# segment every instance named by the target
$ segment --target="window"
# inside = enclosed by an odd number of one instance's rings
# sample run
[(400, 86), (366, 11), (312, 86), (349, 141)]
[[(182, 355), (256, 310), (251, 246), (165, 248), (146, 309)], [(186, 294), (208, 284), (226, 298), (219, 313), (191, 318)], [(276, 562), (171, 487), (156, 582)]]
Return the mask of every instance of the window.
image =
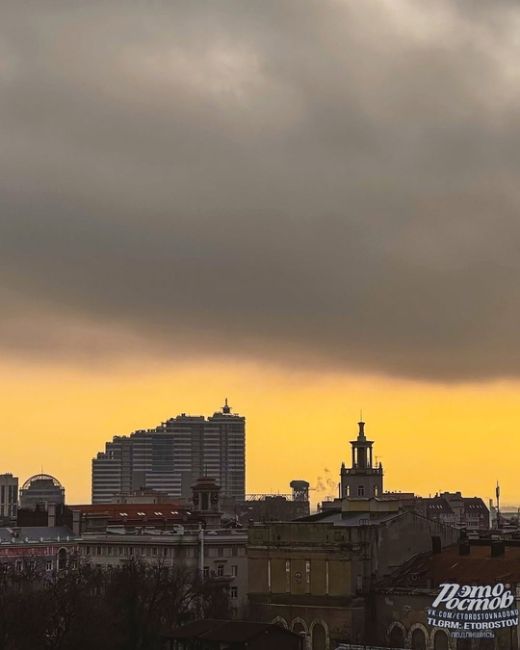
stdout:
[(52, 560), (47, 560), (46, 565), (46, 570), (48, 571), (52, 571), (53, 565), (53, 564)]
[(158, 551), (157, 547), (152, 547), (152, 555), (155, 556), (156, 556)]
[(233, 546), (232, 549), (232, 556), (235, 557), (238, 555), (238, 550), (237, 546)]
[(230, 590), (230, 595), (231, 599), (237, 599), (238, 597), (238, 591), (236, 586), (232, 586)]
[(220, 577), (224, 576), (224, 565), (220, 564), (217, 567), (217, 576)]
[(359, 497), (363, 497), (365, 493), (363, 485), (359, 485), (357, 490), (357, 494)]
[(210, 573), (209, 570), (209, 566), (204, 566), (203, 571), (203, 577), (205, 578), (209, 578)]
[(231, 568), (233, 577), (237, 577), (238, 575), (238, 566), (236, 565), (232, 565)]
[(223, 547), (218, 547), (218, 549), (217, 553), (218, 557), (223, 557), (224, 555), (224, 551)]

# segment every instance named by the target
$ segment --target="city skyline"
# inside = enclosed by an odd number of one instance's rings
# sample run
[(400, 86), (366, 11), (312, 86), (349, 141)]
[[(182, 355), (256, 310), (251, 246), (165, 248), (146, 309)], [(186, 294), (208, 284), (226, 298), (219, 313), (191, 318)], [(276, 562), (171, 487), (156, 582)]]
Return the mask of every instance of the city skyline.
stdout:
[[(374, 461), (383, 461), (385, 469), (385, 487), (389, 490), (413, 491), (426, 496), (437, 492), (461, 490), (465, 495), (494, 499), (496, 479), (501, 481), (503, 506), (516, 505), (514, 458), (504, 460), (503, 465), (510, 463), (511, 473), (495, 474), (484, 444), (468, 448), (467, 436), (456, 434), (459, 426), (476, 427), (474, 404), (479, 403), (481, 409), (494, 410), (493, 393), (486, 387), (469, 389), (475, 401), (468, 404), (466, 393), (461, 404), (452, 403), (451, 410), (434, 404), (439, 395), (453, 395), (452, 388), (443, 387), (431, 402), (422, 403), (423, 395), (408, 387), (408, 409), (402, 409), (395, 399), (406, 387), (390, 390), (388, 384), (385, 389), (386, 400), (378, 412), (364, 411), (367, 433), (377, 444)], [(248, 493), (289, 493), (289, 481), (298, 477), (310, 481), (313, 504), (329, 496), (336, 497), (340, 463), (350, 463), (349, 441), (357, 435), (358, 408), (353, 408), (340, 420), (337, 400), (327, 393), (338, 378), (322, 379), (305, 390), (298, 384), (290, 390), (286, 383), (282, 399), (274, 393), (257, 401), (245, 392), (236, 410), (248, 418), (246, 489)], [(88, 451), (56, 455), (56, 451), (40, 440), (44, 471), (56, 476), (67, 487), (68, 503), (89, 503), (91, 494), (91, 460), (108, 439), (116, 435), (128, 435), (135, 429), (148, 428), (159, 421), (182, 412), (199, 416), (203, 411), (195, 386), (190, 398), (176, 403), (176, 408), (166, 407), (171, 398), (158, 377), (149, 380), (149, 390), (158, 400), (157, 410), (150, 409), (148, 393), (137, 397), (143, 385), (118, 387), (119, 402), (115, 401), (104, 413), (107, 429), (113, 422), (114, 429), (91, 437), (88, 430), (92, 416), (86, 419), (87, 430), (80, 428), (79, 444)], [(13, 447), (5, 455), (6, 467), (1, 471), (11, 471), (22, 480), (41, 470), (41, 465), (32, 469), (22, 456), (21, 462), (10, 461)], [(352, 380), (348, 388), (349, 394), (366, 395), (373, 379)], [(506, 402), (495, 420), (488, 442), (510, 418)], [(440, 432), (435, 451), (424, 440), (426, 430), (431, 437), (436, 430)], [(319, 437), (300, 435), (306, 425), (307, 431), (318, 425), (322, 426)], [(264, 425), (277, 446), (264, 445), (262, 434)], [(210, 413), (223, 398), (218, 393), (205, 410)], [(482, 471), (464, 473), (464, 467), (477, 466), (480, 455)], [(423, 410), (428, 409), (429, 420), (415, 420)], [(514, 408), (515, 388), (510, 387), (510, 409)], [(443, 467), (442, 478), (433, 468), (436, 463)], [(89, 440), (97, 440), (97, 447), (90, 453)], [(242, 403), (252, 409), (253, 417), (246, 415)], [(286, 430), (286, 437), (277, 434), (280, 427)], [(306, 452), (294, 454), (295, 445)], [(163, 393), (158, 397), (157, 385), (162, 385)], [(503, 396), (504, 386), (494, 388)], [(89, 390), (83, 397), (88, 400), (92, 394)], [(132, 423), (125, 428), (120, 422)], [(231, 406), (238, 403), (230, 398)], [(121, 406), (126, 405), (122, 417)]]
[(123, 8), (117, 3), (6, 3), (0, 30), (0, 196), (0, 306), (1, 433), (5, 449), (0, 470), (26, 477), (45, 469), (65, 484), (71, 501), (89, 500), (89, 461), (111, 436), (149, 426), (178, 412), (211, 413), (225, 397), (248, 418), (248, 492), (285, 492), (291, 478), (304, 478), (330, 495), (361, 408), (385, 464), (387, 487), (427, 494), (450, 488), (491, 498), (500, 479), (504, 503), (520, 503), (517, 474), (520, 374), (517, 327), (520, 318), (518, 157), (520, 88), (517, 79), (519, 9), (512, 0), (467, 2), (395, 0), (334, 0), (305, 7), (287, 0), (226, 0), (221, 3), (134, 3)]

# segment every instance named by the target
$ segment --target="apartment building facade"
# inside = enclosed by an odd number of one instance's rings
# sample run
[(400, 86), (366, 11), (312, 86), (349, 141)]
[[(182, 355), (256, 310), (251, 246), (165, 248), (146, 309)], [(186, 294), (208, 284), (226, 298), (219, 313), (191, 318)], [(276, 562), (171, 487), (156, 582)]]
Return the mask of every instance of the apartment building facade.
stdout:
[(115, 436), (92, 461), (92, 503), (112, 503), (125, 494), (131, 494), (139, 490), (153, 490), (173, 498), (190, 498), (192, 486), (199, 477), (206, 476), (215, 479), (221, 487), (223, 496), (245, 500), (245, 418), (232, 412), (227, 400), (221, 410), (208, 417), (182, 414), (170, 419), (153, 429), (136, 431), (128, 436)]

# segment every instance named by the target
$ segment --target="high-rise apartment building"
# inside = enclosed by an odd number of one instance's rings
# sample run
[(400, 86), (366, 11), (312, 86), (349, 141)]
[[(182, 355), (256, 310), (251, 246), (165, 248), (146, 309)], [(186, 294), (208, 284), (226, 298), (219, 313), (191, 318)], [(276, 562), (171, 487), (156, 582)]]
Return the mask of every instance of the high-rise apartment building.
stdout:
[(18, 478), (9, 473), (0, 474), (0, 520), (11, 520), (16, 519), (18, 500)]
[(182, 414), (170, 419), (153, 429), (136, 431), (128, 436), (115, 436), (92, 462), (92, 503), (106, 503), (114, 501), (116, 496), (146, 489), (165, 493), (174, 498), (190, 498), (192, 485), (202, 476), (214, 478), (221, 487), (223, 495), (241, 500), (245, 499), (245, 418), (233, 413), (226, 400), (222, 410), (209, 417)]

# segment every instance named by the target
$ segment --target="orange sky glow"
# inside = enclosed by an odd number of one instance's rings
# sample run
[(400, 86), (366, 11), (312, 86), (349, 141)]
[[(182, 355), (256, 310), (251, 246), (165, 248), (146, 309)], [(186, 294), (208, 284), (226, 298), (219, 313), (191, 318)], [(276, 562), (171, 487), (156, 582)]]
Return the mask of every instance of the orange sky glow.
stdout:
[(66, 487), (68, 503), (90, 501), (90, 460), (113, 435), (131, 433), (135, 428), (149, 428), (180, 412), (209, 415), (228, 397), (235, 410), (247, 417), (247, 492), (289, 492), (289, 481), (301, 477), (320, 489), (312, 491), (313, 502), (335, 495), (340, 463), (349, 461), (348, 440), (355, 438), (356, 424), (362, 407), (368, 436), (376, 441), (375, 454), (385, 467), (385, 489), (411, 491), (426, 495), (442, 490), (460, 490), (468, 496), (479, 495), (486, 499), (493, 496), (496, 480), (500, 478), (503, 504), (520, 502), (517, 461), (520, 444), (515, 430), (520, 418), (518, 403), (518, 383), (507, 382), (455, 385), (445, 385), (398, 380), (382, 377), (317, 372), (295, 372), (231, 360), (177, 365), (143, 364), (79, 370), (66, 366), (5, 364), (0, 367), (0, 383), (2, 388), (4, 453), (0, 470), (14, 472), (22, 481), (42, 469), (58, 477)]

